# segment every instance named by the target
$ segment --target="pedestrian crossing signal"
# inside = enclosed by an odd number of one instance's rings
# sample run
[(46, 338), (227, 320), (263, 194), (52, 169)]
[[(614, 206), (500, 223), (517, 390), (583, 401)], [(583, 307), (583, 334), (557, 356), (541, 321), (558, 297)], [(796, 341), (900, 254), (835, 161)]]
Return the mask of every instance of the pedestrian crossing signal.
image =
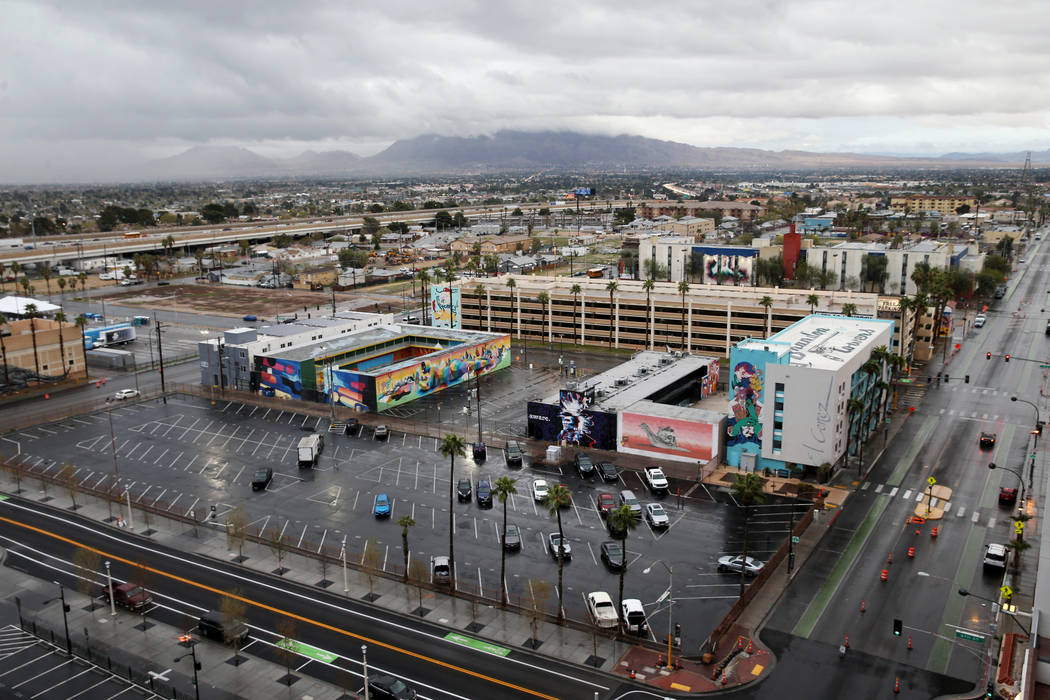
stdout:
[(989, 352), (986, 352), (986, 360), (990, 360), (992, 356), (992, 354), (989, 350)]
[(900, 637), (902, 634), (902, 629), (903, 627), (901, 619), (893, 619), (893, 632), (894, 636)]
[(1006, 354), (1004, 357), (1005, 362), (1009, 362), (1011, 357), (1010, 354)]

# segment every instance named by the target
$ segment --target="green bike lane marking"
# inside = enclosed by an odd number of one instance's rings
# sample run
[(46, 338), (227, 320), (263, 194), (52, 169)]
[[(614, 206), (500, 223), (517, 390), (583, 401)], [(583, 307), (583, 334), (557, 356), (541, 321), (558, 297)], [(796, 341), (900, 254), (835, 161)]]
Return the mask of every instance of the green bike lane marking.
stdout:
[[(939, 636), (934, 638), (932, 648), (926, 664), (926, 670), (943, 674), (947, 673), (954, 642), (943, 637), (946, 626), (960, 624), (964, 603), (963, 597), (956, 594), (957, 589), (967, 587), (966, 578), (971, 578), (975, 569), (979, 564), (986, 530), (983, 526), (975, 526), (971, 529), (953, 579), (951, 583), (952, 589), (946, 602), (940, 625), (936, 632)], [(972, 624), (966, 626), (972, 628)]]
[(315, 660), (330, 664), (339, 659), (338, 655), (310, 645), (292, 639), (284, 638), (277, 642), (276, 646)]
[(443, 638), (449, 641), (483, 652), (499, 656), (506, 656), (510, 653), (510, 649), (455, 633), (449, 633)]
[[(873, 531), (876, 524), (889, 505), (892, 499), (879, 497), (874, 503), (840, 557), (834, 568), (792, 631), (793, 635), (805, 638), (809, 638), (823, 613)], [(920, 449), (928, 444), (930, 435), (939, 421), (939, 416), (929, 416), (924, 421), (907, 452), (902, 458), (886, 483), (892, 487), (899, 486), (906, 472), (914, 462)]]

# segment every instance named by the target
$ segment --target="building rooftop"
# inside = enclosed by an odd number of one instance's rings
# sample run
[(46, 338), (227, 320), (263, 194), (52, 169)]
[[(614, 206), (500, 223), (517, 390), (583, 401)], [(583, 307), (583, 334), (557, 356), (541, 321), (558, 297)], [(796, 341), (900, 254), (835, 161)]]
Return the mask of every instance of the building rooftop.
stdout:
[(766, 349), (779, 355), (790, 352), (790, 365), (832, 370), (838, 369), (862, 352), (869, 351), (874, 344), (886, 344), (878, 336), (880, 331), (894, 324), (891, 320), (856, 318), (841, 316), (809, 315), (765, 340), (744, 340), (736, 346), (745, 349)]
[(26, 315), (26, 307), (29, 305), (35, 305), (37, 314), (49, 314), (61, 310), (61, 307), (48, 302), (32, 298), (11, 295), (0, 298), (0, 313), (12, 316), (21, 316)]

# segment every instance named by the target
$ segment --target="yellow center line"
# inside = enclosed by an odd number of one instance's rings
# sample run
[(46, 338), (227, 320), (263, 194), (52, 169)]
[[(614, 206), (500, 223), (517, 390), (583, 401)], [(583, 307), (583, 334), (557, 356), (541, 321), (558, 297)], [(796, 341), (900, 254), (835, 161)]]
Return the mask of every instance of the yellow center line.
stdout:
[(475, 671), (387, 643), (291, 612), (252, 600), (248, 598), (219, 589), (140, 563), (132, 561), (50, 531), (5, 517), (0, 516), (0, 522), (8, 523), (97, 554), (106, 558), (209, 592), (234, 599), (251, 606), (364, 642), (454, 671), (483, 680), (536, 697), (548, 700), (558, 700), (555, 696), (549, 695)]

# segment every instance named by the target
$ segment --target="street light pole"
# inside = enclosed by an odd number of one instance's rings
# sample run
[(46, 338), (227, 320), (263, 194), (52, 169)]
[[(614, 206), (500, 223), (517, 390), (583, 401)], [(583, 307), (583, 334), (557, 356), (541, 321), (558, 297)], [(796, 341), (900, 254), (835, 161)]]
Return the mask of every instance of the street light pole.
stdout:
[(1024, 632), (1026, 636), (1031, 637), (1031, 633), (1016, 617), (1012, 612), (1008, 611), (1005, 607), (1000, 605), (997, 601), (971, 592), (964, 588), (956, 590), (960, 596), (966, 597), (968, 596), (983, 600), (999, 607), (1000, 610), (1010, 617), (1019, 628)]
[(56, 580), (52, 582), (59, 587), (60, 595), (58, 598), (53, 598), (43, 601), (45, 605), (56, 600), (61, 601), (66, 642), (67, 655), (71, 657), (72, 655), (71, 640), (68, 627), (68, 617), (69, 607), (66, 603), (64, 595), (64, 586)]
[(669, 575), (668, 596), (668, 614), (667, 637), (668, 650), (667, 663), (667, 668), (672, 668), (672, 619), (673, 597), (673, 569), (665, 562), (659, 559), (643, 570), (642, 574), (648, 574), (656, 564), (660, 564), (667, 570)]
[(365, 700), (369, 700), (368, 670), (367, 661), (367, 645), (363, 644), (361, 645), (362, 657), (362, 674), (364, 682), (364, 694)]
[(109, 598), (111, 613), (111, 617), (116, 616), (115, 605), (115, 600), (111, 575), (111, 562), (107, 560), (105, 563), (107, 586), (107, 590)]
[(1024, 479), (1018, 471), (1008, 467), (1002, 467), (993, 462), (988, 464), (988, 468), (991, 470), (999, 469), (1011, 472), (1019, 479), (1021, 492), (1021, 496), (1020, 501), (1025, 502), (1025, 492), (1026, 492)]
[(190, 653), (182, 655), (173, 660), (177, 662), (189, 656), (192, 656), (193, 672), (193, 684), (195, 692), (195, 696), (196, 700), (200, 700), (199, 690), (198, 675), (197, 673), (199, 666), (195, 653), (195, 645), (196, 641), (190, 637), (187, 639), (188, 635), (182, 637), (183, 641), (187, 641), (190, 647)]
[(344, 594), (348, 594), (348, 580), (346, 554), (346, 538), (345, 534), (341, 544), (341, 551), (340, 555), (342, 564), (342, 568), (344, 588)]

